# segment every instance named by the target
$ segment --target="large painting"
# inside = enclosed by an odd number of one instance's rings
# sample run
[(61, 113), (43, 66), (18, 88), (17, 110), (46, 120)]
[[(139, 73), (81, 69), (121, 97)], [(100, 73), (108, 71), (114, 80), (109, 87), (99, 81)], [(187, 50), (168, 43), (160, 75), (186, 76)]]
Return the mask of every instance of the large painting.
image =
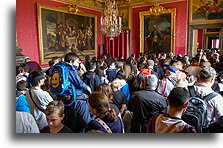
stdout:
[(190, 23), (193, 24), (199, 24), (212, 23), (216, 23), (223, 22), (223, 0), (190, 0), (189, 7), (190, 5)]
[(149, 11), (140, 12), (140, 51), (142, 52), (151, 54), (156, 53), (165, 53), (174, 52), (174, 34), (175, 14), (175, 8), (171, 9), (166, 9), (163, 7), (158, 5), (154, 5)]
[(41, 62), (42, 65), (47, 64), (50, 59), (55, 56), (60, 57), (64, 57), (65, 54), (69, 52), (73, 52), (79, 55), (80, 59), (84, 60), (84, 56), (88, 55), (92, 57), (96, 56), (96, 46), (97, 48), (96, 41), (96, 15), (86, 14), (78, 11), (78, 13), (70, 13), (67, 9), (61, 8), (52, 7), (38, 4), (38, 15), (39, 37), (39, 43)]

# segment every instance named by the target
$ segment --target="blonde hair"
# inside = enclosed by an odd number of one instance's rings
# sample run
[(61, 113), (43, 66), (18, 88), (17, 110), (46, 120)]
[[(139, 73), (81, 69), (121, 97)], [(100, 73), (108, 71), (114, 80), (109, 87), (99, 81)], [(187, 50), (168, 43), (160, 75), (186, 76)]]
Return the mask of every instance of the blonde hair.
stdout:
[(47, 106), (44, 113), (47, 115), (49, 115), (53, 113), (57, 113), (59, 117), (63, 115), (64, 113), (64, 106), (63, 102), (55, 100), (56, 101), (51, 101)]
[(185, 79), (180, 79), (178, 80), (177, 80), (174, 86), (174, 88), (181, 87), (187, 87), (188, 85), (188, 81)]
[(119, 80), (120, 79), (114, 79), (111, 84), (111, 87), (113, 91), (117, 91), (120, 90), (121, 86), (121, 84)]

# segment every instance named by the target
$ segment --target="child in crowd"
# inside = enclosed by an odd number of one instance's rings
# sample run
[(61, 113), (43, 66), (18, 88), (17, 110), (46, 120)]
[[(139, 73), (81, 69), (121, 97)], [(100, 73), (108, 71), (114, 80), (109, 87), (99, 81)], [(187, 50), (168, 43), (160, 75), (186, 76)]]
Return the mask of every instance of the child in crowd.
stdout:
[(45, 113), (48, 125), (49, 126), (46, 126), (39, 132), (44, 133), (72, 133), (72, 130), (67, 127), (61, 123), (65, 115), (64, 114), (64, 104), (60, 101), (51, 101), (47, 106), (44, 113)]
[(26, 94), (25, 96), (26, 92), (26, 81), (22, 80), (17, 83), (17, 87), (15, 88), (17, 88), (16, 95), (16, 111), (23, 112), (31, 113), (30, 110), (29, 105), (26, 100)]

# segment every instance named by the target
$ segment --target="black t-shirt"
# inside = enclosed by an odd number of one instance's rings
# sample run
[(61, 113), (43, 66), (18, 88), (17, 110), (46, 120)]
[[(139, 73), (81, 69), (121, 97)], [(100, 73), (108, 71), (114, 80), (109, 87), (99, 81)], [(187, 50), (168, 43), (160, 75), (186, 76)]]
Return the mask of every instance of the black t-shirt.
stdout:
[(122, 106), (122, 104), (127, 104), (127, 97), (126, 96), (122, 91), (118, 90), (118, 91), (113, 92), (114, 101), (113, 102), (119, 109), (120, 110)]
[[(64, 127), (59, 131), (56, 133), (73, 133), (73, 131), (69, 128), (64, 125)], [(50, 129), (49, 126), (45, 126), (42, 130), (39, 131), (42, 133), (50, 133)]]

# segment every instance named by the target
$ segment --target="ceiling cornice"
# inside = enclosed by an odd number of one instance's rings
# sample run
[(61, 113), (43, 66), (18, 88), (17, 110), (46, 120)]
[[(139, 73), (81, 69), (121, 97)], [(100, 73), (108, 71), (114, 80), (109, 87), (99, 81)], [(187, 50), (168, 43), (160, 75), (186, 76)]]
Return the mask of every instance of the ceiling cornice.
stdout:
[[(50, 0), (53, 1), (58, 2), (66, 4), (73, 4), (79, 6), (77, 7), (89, 8), (95, 10), (101, 11), (103, 10), (103, 6), (106, 1), (109, 1), (107, 0)], [(128, 6), (133, 7), (138, 7), (142, 6), (151, 5), (155, 3), (169, 3), (181, 1), (187, 1), (185, 0), (115, 0), (119, 8), (120, 7)]]

